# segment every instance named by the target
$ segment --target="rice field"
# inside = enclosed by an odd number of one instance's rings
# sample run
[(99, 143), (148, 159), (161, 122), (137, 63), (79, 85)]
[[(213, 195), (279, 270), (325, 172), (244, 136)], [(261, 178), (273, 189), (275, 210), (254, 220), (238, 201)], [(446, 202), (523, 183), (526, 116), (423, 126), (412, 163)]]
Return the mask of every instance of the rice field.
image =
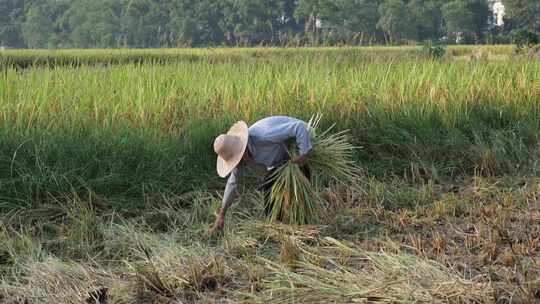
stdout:
[[(78, 49), (56, 50), (3, 50), (0, 54), (0, 65), (22, 68), (41, 66), (59, 66), (104, 65), (136, 63), (168, 63), (180, 60), (185, 61), (199, 61), (199, 60), (216, 62), (227, 61), (242, 61), (246, 59), (262, 57), (268, 58), (303, 57), (307, 55), (322, 57), (342, 55), (372, 59), (377, 58), (419, 58), (426, 57), (420, 46), (401, 46), (399, 47), (341, 47), (307, 48), (298, 49), (294, 48), (215, 48), (193, 49), (131, 49), (127, 50), (117, 49), (92, 49), (82, 50)], [(480, 50), (485, 53), (495, 57), (511, 55), (514, 51), (514, 47), (509, 45), (477, 46), (449, 46), (448, 51), (448, 57), (459, 56), (457, 57), (469, 56)]]
[[(420, 47), (374, 48), (134, 50), (0, 51), (0, 243), (0, 302), (13, 303), (534, 303), (540, 300), (540, 61), (513, 54), (511, 46), (463, 46), (449, 48), (443, 59), (428, 59)], [(335, 124), (335, 131), (348, 130), (349, 140), (357, 148), (352, 157), (361, 171), (351, 187), (332, 182), (320, 195), (333, 203), (333, 211), (311, 225), (295, 226), (267, 222), (262, 215), (263, 203), (256, 179), (245, 185), (244, 195), (228, 216), (228, 226), (222, 235), (206, 234), (217, 212), (224, 184), (215, 172), (214, 137), (240, 118), (249, 124), (267, 115), (284, 114), (307, 120), (317, 113), (322, 113), (321, 129)]]

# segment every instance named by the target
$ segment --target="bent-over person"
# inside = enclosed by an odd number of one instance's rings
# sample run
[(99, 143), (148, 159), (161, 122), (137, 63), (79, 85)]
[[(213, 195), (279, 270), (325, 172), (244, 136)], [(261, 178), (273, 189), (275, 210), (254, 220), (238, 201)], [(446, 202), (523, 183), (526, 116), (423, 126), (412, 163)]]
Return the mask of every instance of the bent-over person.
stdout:
[[(214, 225), (214, 230), (220, 230), (224, 228), (226, 212), (239, 195), (238, 188), (247, 166), (263, 165), (267, 171), (261, 186), (265, 195), (265, 215), (270, 215), (273, 206), (270, 197), (271, 184), (270, 177), (276, 168), (288, 161), (298, 164), (306, 177), (310, 179), (310, 170), (306, 163), (307, 155), (312, 148), (307, 122), (295, 118), (284, 116), (271, 116), (258, 121), (248, 128), (247, 124), (242, 121), (235, 123), (228, 132), (217, 137), (214, 142), (214, 150), (218, 154), (217, 163), (217, 172), (220, 177), (229, 177), (226, 185), (220, 210)], [(290, 139), (294, 139), (299, 151), (299, 155), (290, 160), (287, 143)]]

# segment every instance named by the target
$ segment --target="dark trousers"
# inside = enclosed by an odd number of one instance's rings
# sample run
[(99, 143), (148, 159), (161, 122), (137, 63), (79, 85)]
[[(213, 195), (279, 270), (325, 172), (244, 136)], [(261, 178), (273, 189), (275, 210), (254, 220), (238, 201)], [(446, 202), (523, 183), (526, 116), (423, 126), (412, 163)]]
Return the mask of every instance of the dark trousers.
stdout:
[[(261, 189), (264, 194), (264, 203), (265, 205), (264, 212), (266, 216), (270, 216), (272, 212), (273, 204), (271, 200), (271, 190), (273, 186), (272, 175), (276, 172), (276, 168), (268, 171), (264, 179)], [(301, 171), (308, 180), (311, 180), (311, 170), (308, 165), (303, 165), (299, 167)], [(281, 217), (277, 219), (282, 221)]]

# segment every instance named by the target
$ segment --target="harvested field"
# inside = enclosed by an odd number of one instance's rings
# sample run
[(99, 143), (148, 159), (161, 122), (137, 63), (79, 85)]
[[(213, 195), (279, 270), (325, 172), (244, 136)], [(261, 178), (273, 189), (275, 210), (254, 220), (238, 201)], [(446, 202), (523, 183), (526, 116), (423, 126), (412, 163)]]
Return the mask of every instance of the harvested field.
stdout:
[[(454, 47), (440, 61), (423, 57), (420, 48), (233, 49), (124, 51), (0, 52), (3, 72), (0, 78), (0, 247), (0, 303), (471, 303), (538, 303), (540, 299), (540, 181), (540, 61), (512, 55), (510, 47), (484, 47), (492, 54), (476, 60), (471, 54), (477, 47)], [(267, 222), (263, 215), (263, 201), (255, 179), (246, 185), (244, 194), (228, 215), (226, 230), (220, 235), (206, 235), (220, 204), (224, 181), (216, 177), (212, 139), (237, 119), (252, 123), (266, 115), (285, 114), (308, 120), (314, 113), (324, 113), (321, 129), (336, 123), (335, 131), (348, 129), (356, 163), (362, 170), (350, 186), (335, 181), (320, 192), (333, 208), (311, 225), (295, 226)], [(124, 61), (123, 56), (149, 56), (159, 59)]]

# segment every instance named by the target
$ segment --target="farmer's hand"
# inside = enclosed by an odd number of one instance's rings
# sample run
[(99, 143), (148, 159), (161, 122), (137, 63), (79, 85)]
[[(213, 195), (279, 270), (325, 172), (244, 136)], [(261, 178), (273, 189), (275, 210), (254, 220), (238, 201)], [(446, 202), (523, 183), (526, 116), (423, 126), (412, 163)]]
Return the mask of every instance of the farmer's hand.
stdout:
[(307, 160), (307, 155), (300, 155), (302, 156), (293, 157), (295, 158), (291, 159), (291, 163), (293, 163), (299, 165), (305, 165), (305, 164)]
[(225, 217), (221, 212), (217, 217), (215, 222), (214, 227), (213, 229), (218, 230), (223, 230), (225, 221)]
[(223, 232), (224, 226), (224, 215), (223, 217), (220, 213), (216, 219), (216, 220), (213, 226), (205, 232), (203, 236), (204, 236), (205, 239), (209, 239), (214, 236)]

